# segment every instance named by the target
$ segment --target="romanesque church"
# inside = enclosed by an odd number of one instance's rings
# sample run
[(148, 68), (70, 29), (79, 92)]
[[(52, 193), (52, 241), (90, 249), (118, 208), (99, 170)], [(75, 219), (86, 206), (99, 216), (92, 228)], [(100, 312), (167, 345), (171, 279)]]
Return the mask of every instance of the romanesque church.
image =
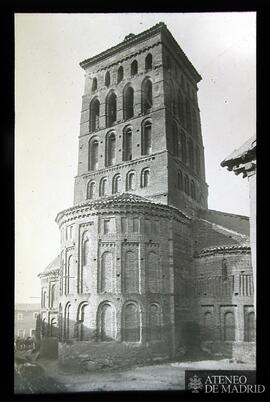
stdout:
[(85, 83), (82, 101), (78, 153), (78, 168), (74, 186), (74, 201), (71, 207), (57, 214), (56, 219), (61, 235), (59, 255), (39, 276), (41, 281), (41, 335), (43, 344), (54, 341), (57, 345), (59, 362), (76, 364), (85, 368), (126, 365), (182, 358), (189, 353), (239, 357), (245, 355), (255, 360), (255, 325), (252, 271), (249, 238), (249, 221), (247, 217), (208, 209), (208, 187), (205, 176), (204, 150), (197, 93), (201, 77), (178, 44), (164, 23), (160, 23), (141, 33), (127, 35), (121, 43), (80, 63), (85, 75)]

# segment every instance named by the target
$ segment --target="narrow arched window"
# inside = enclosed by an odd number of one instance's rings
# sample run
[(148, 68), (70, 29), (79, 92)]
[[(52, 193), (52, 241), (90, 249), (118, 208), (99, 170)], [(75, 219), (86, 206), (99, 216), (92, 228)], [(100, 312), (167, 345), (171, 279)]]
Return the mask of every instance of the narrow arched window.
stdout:
[(51, 288), (51, 306), (53, 309), (56, 305), (56, 286), (54, 283)]
[(142, 129), (142, 146), (141, 151), (142, 149), (142, 155), (150, 155), (152, 152), (152, 125), (150, 121), (148, 121), (144, 123)]
[(117, 76), (117, 83), (119, 83), (123, 80), (124, 72), (124, 71), (122, 66), (121, 65), (118, 69)]
[(226, 312), (224, 316), (224, 340), (227, 341), (234, 341), (235, 339), (235, 323), (234, 314), (231, 312)]
[(192, 126), (191, 117), (191, 109), (189, 100), (186, 98), (185, 102), (186, 116), (186, 124), (187, 130), (191, 133)]
[(86, 303), (81, 303), (78, 308), (77, 319), (77, 336), (80, 341), (87, 340), (87, 328), (85, 324), (85, 312), (87, 305)]
[(183, 190), (183, 176), (181, 171), (178, 171), (177, 178), (177, 187), (179, 190)]
[(92, 92), (96, 91), (97, 89), (97, 79), (98, 78), (94, 77), (92, 83)]
[(87, 186), (87, 199), (94, 199), (95, 197), (95, 183), (94, 181), (90, 181)]
[(172, 152), (174, 156), (178, 156), (179, 152), (178, 147), (178, 132), (176, 124), (173, 124), (172, 129), (172, 138), (173, 148)]
[(111, 165), (115, 164), (116, 159), (116, 138), (115, 133), (110, 133), (107, 138), (107, 166), (111, 166)]
[(254, 312), (250, 312), (247, 314), (246, 321), (246, 341), (250, 342), (254, 342), (256, 337), (255, 322), (255, 316)]
[(90, 131), (94, 131), (98, 129), (99, 127), (100, 106), (100, 103), (98, 99), (96, 98), (91, 102), (90, 107)]
[(148, 79), (144, 81), (142, 85), (142, 106), (141, 106), (143, 114), (149, 113), (149, 112), (152, 107), (152, 82)]
[(161, 310), (160, 305), (154, 303), (150, 305), (150, 315), (149, 319), (150, 323), (150, 341), (157, 341), (161, 340)]
[(108, 70), (105, 75), (105, 86), (108, 87), (110, 86), (110, 74)]
[(137, 74), (138, 70), (138, 65), (137, 60), (134, 60), (131, 64), (131, 76), (133, 76)]
[(146, 71), (151, 70), (152, 68), (152, 54), (150, 53), (146, 56), (145, 61), (145, 67)]
[(122, 177), (118, 174), (114, 176), (113, 181), (112, 193), (115, 194), (120, 192), (121, 178)]
[(194, 137), (197, 137), (198, 133), (198, 129), (197, 120), (196, 112), (193, 108), (192, 115), (192, 130)]
[(127, 176), (127, 191), (130, 190), (134, 190), (135, 188), (135, 173), (133, 172), (129, 172)]
[(137, 304), (132, 302), (125, 304), (123, 311), (123, 320), (122, 324), (123, 332), (123, 341), (130, 342), (139, 342), (140, 340), (140, 317), (139, 308)]
[(90, 170), (97, 170), (98, 168), (98, 152), (99, 144), (97, 139), (93, 139), (95, 140), (91, 140), (89, 144), (89, 166)]
[(60, 302), (59, 307), (59, 319), (58, 317), (59, 323), (59, 339), (62, 340), (63, 334), (63, 315), (62, 306)]
[(111, 92), (108, 96), (106, 100), (106, 123), (107, 127), (111, 127), (116, 121), (117, 115), (117, 98), (114, 92)]
[(124, 89), (124, 119), (126, 120), (133, 117), (134, 115), (134, 91), (132, 87), (130, 86), (128, 86), (128, 87)]
[(90, 249), (89, 240), (86, 236), (83, 240), (82, 247), (82, 264), (83, 266), (87, 266), (89, 261), (89, 253)]
[(185, 192), (188, 196), (190, 194), (189, 181), (189, 179), (187, 175), (185, 175)]
[(113, 261), (113, 256), (111, 252), (105, 251), (102, 255), (101, 259), (100, 278), (100, 292), (112, 292), (114, 289), (114, 282)]
[(114, 307), (109, 303), (107, 302), (101, 305), (98, 310), (99, 324), (99, 337), (101, 341), (111, 341), (115, 339), (116, 335), (116, 316)]
[(132, 132), (131, 128), (128, 128), (124, 130), (123, 137), (123, 160), (126, 161), (132, 160)]
[(65, 339), (70, 339), (70, 313), (71, 305), (69, 302), (66, 306), (65, 311), (64, 329), (65, 335)]
[(141, 186), (144, 187), (148, 187), (150, 184), (150, 171), (149, 169), (145, 169), (142, 171), (141, 180)]
[(107, 178), (102, 178), (100, 182), (100, 196), (103, 196), (107, 195)]
[(195, 181), (191, 180), (190, 188), (191, 196), (194, 200), (196, 199), (195, 186), (194, 182)]
[(192, 169), (194, 169), (194, 151), (193, 144), (192, 140), (189, 140), (188, 146), (189, 148), (189, 164)]
[(180, 90), (178, 93), (178, 113), (179, 119), (182, 125), (184, 126), (185, 122), (185, 121), (184, 114), (185, 116), (184, 109), (184, 101), (183, 96)]

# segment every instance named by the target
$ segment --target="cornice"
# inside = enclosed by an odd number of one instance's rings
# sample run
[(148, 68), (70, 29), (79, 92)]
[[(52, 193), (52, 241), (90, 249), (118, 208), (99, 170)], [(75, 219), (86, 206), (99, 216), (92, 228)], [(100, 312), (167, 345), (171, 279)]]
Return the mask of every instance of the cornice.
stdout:
[(240, 254), (238, 253), (250, 254), (251, 250), (250, 246), (244, 245), (239, 245), (227, 246), (226, 245), (222, 246), (214, 247), (202, 249), (197, 255), (194, 255), (195, 258), (200, 258), (213, 255), (220, 254), (236, 254), (234, 253)]

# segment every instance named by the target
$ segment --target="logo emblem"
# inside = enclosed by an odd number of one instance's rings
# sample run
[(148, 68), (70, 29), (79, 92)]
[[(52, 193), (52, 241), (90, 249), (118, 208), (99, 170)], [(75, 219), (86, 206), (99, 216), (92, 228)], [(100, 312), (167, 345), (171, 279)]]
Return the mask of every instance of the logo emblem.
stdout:
[(192, 393), (199, 393), (199, 390), (203, 388), (203, 384), (202, 383), (201, 378), (200, 378), (196, 375), (192, 376), (194, 377), (189, 378), (189, 380), (188, 389), (192, 390)]

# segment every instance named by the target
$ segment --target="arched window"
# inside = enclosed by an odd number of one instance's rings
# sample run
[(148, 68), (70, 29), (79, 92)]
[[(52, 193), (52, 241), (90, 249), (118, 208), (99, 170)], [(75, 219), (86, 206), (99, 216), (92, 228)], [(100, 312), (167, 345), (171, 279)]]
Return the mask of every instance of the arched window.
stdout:
[(187, 130), (191, 133), (192, 126), (191, 117), (191, 109), (189, 100), (186, 98), (185, 102), (186, 114), (186, 124)]
[(64, 326), (64, 335), (65, 339), (69, 340), (71, 335), (70, 330), (70, 314), (71, 304), (69, 303), (68, 302), (65, 309)]
[(98, 129), (99, 127), (100, 106), (100, 104), (99, 100), (96, 98), (92, 100), (90, 106), (90, 131), (92, 132)]
[(196, 198), (195, 185), (193, 180), (191, 180), (190, 189), (191, 197), (195, 200)]
[(150, 251), (147, 255), (146, 262), (147, 262), (146, 266), (148, 273), (147, 271), (148, 281), (148, 291), (152, 293), (157, 293), (160, 291), (161, 277), (160, 266), (159, 259), (158, 255), (154, 252)]
[(115, 194), (120, 192), (121, 178), (120, 174), (118, 174), (114, 176), (113, 180), (112, 193)]
[(246, 317), (246, 341), (250, 342), (254, 342), (255, 340), (256, 335), (255, 326), (255, 316), (254, 312), (249, 312)]
[(94, 199), (95, 197), (95, 183), (94, 181), (90, 181), (87, 186), (87, 199)]
[(150, 341), (157, 341), (161, 340), (161, 309), (159, 304), (154, 303), (150, 305), (150, 315), (149, 319), (150, 327)]
[(152, 152), (152, 125), (150, 121), (148, 121), (144, 123), (142, 127), (142, 142), (141, 140), (142, 145), (141, 149), (142, 155), (150, 155)]
[(107, 195), (107, 178), (102, 178), (100, 182), (100, 196), (103, 196)]
[(77, 319), (77, 332), (76, 337), (78, 337), (78, 340), (83, 341), (83, 340), (87, 340), (87, 328), (85, 324), (85, 312), (87, 305), (88, 304), (84, 302), (80, 304), (78, 308)]
[(208, 311), (209, 312), (205, 312), (203, 318), (204, 331), (205, 335), (205, 339), (209, 340), (213, 339), (213, 326), (214, 328), (213, 321), (213, 315), (212, 313)]
[(189, 164), (192, 170), (193, 168), (194, 170), (194, 152), (193, 143), (191, 139), (190, 138), (188, 142), (189, 154)]
[(124, 119), (126, 120), (132, 118), (134, 115), (134, 91), (132, 87), (131, 86), (127, 86), (124, 90)]
[(124, 130), (123, 137), (123, 161), (127, 161), (132, 160), (132, 132), (131, 128), (128, 128)]
[(189, 179), (187, 175), (185, 175), (185, 192), (188, 196), (190, 194), (189, 183)]
[(152, 54), (150, 53), (146, 56), (145, 61), (145, 67), (146, 71), (151, 70), (152, 68)]
[(174, 156), (178, 156), (179, 152), (178, 147), (178, 132), (177, 127), (175, 123), (173, 123), (172, 128), (172, 141), (173, 147), (172, 152)]
[(106, 125), (107, 127), (111, 127), (116, 121), (117, 115), (117, 98), (114, 92), (110, 92), (106, 100)]
[(192, 130), (194, 137), (197, 137), (198, 133), (198, 129), (197, 120), (196, 112), (193, 108), (192, 113)]
[(178, 171), (177, 178), (177, 187), (179, 190), (183, 190), (183, 176), (181, 171)]
[(89, 258), (90, 244), (89, 239), (85, 236), (83, 236), (82, 247), (82, 264), (83, 266), (87, 266), (89, 262)]
[(224, 281), (228, 279), (228, 271), (227, 260), (224, 258), (223, 257), (222, 263), (221, 272), (222, 280)]
[(107, 136), (106, 141), (107, 166), (109, 166), (114, 165), (116, 161), (116, 138), (115, 133), (111, 133)]
[(135, 173), (133, 172), (129, 172), (127, 175), (127, 180), (126, 185), (127, 191), (132, 190), (136, 189), (135, 188)]
[(100, 283), (100, 292), (112, 292), (114, 289), (114, 285), (113, 264), (113, 254), (110, 252), (108, 252), (107, 251), (102, 254), (101, 261)]
[(99, 337), (101, 341), (110, 341), (115, 340), (116, 336), (116, 316), (114, 307), (113, 307), (110, 303), (106, 302), (99, 306), (98, 312), (99, 332)]
[(59, 314), (58, 318), (59, 322), (59, 339), (62, 340), (63, 334), (63, 315), (62, 306), (60, 302), (59, 307)]
[(51, 308), (55, 308), (56, 306), (56, 284), (53, 284), (51, 287), (51, 304), (50, 302)]
[(117, 83), (119, 83), (123, 80), (124, 72), (124, 71), (122, 66), (121, 65), (118, 69), (117, 76)]
[(97, 170), (98, 168), (98, 153), (99, 143), (97, 139), (92, 139), (94, 140), (90, 140), (89, 145), (89, 166), (90, 170)]
[(231, 312), (226, 312), (224, 315), (224, 340), (227, 341), (234, 341), (235, 339), (235, 323), (234, 314)]
[(123, 288), (123, 292), (126, 293), (138, 293), (139, 291), (139, 271), (137, 254), (133, 251), (127, 251), (124, 255), (124, 263), (122, 268)]
[(68, 258), (66, 267), (65, 276), (65, 294), (69, 294), (70, 292), (70, 280), (72, 269), (72, 258), (71, 254)]
[(92, 83), (92, 92), (96, 91), (97, 89), (97, 79), (98, 78), (94, 77)]
[(201, 170), (200, 155), (200, 151), (198, 145), (196, 148), (196, 171), (199, 176), (201, 174)]
[(129, 302), (124, 306), (123, 311), (123, 321), (122, 325), (123, 331), (123, 341), (130, 342), (139, 342), (140, 340), (140, 314), (138, 305), (134, 302)]
[(142, 87), (142, 104), (141, 109), (142, 107), (142, 113), (147, 114), (145, 113), (149, 113), (149, 112), (152, 107), (152, 82), (148, 79), (147, 79), (143, 82)]
[(144, 169), (143, 168), (141, 175), (141, 187), (148, 187), (150, 184), (150, 169), (148, 168)]
[(184, 126), (185, 122), (184, 104), (184, 101), (183, 96), (180, 90), (178, 92), (178, 113), (179, 119), (182, 125)]
[(110, 86), (110, 74), (108, 70), (105, 75), (105, 86), (108, 87)]
[(131, 64), (131, 76), (133, 76), (137, 74), (138, 70), (138, 65), (137, 60), (133, 60), (133, 62)]
[(50, 336), (52, 337), (56, 337), (58, 336), (58, 332), (56, 318), (52, 318), (50, 322)]
[(46, 306), (47, 294), (46, 290), (43, 290), (42, 295), (42, 307), (45, 308)]

